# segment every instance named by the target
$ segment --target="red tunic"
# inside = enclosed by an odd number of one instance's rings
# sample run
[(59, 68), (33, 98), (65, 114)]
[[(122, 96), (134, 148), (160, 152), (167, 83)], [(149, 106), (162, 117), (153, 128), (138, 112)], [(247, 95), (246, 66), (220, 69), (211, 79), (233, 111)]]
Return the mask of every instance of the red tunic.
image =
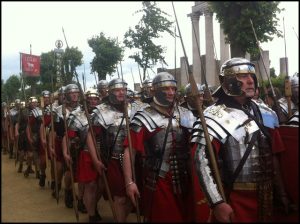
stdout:
[[(124, 176), (121, 164), (120, 165), (120, 160), (112, 158), (111, 158), (108, 163), (106, 172), (107, 172), (108, 175), (107, 176), (108, 183), (111, 193), (112, 196), (126, 197), (126, 192)], [(102, 127), (96, 126), (94, 126), (93, 129), (96, 136), (96, 137), (100, 137), (98, 136), (101, 135), (102, 131), (104, 131)]]
[[(191, 222), (192, 220), (191, 206), (192, 202), (191, 193), (185, 196), (181, 195), (178, 196), (173, 193), (173, 186), (172, 181), (171, 172), (169, 171), (164, 178), (158, 177), (156, 185), (156, 191), (150, 191), (147, 187), (143, 187), (140, 191), (142, 199), (142, 210), (148, 222)], [(132, 141), (132, 147), (138, 152), (136, 153), (145, 154), (144, 143), (147, 140), (157, 132), (160, 130), (158, 129), (151, 133), (143, 126), (142, 129), (137, 133), (131, 130), (130, 133)], [(124, 145), (126, 148), (128, 145), (128, 139), (125, 138)]]
[[(234, 212), (235, 218), (231, 222), (249, 222), (249, 223), (258, 221), (258, 205), (257, 190), (231, 190), (230, 196), (227, 200), (231, 206)], [(282, 152), (284, 149), (284, 145), (283, 145), (279, 135), (278, 129), (269, 129), (271, 135), (272, 143), (272, 152), (275, 153)], [(218, 153), (221, 147), (221, 143), (217, 139), (213, 139), (212, 145), (216, 152)], [(197, 146), (196, 144), (192, 147), (194, 151)], [(212, 221), (216, 221), (215, 217), (212, 217)], [(226, 192), (226, 189), (223, 190)]]
[[(76, 164), (77, 167), (76, 172), (74, 175), (74, 181), (77, 182), (89, 182), (97, 180), (98, 175), (96, 169), (94, 169), (93, 163), (90, 155), (89, 151), (88, 151), (81, 149), (80, 149), (78, 161), (77, 159)], [(69, 140), (70, 140), (75, 137), (79, 136), (79, 133), (75, 131), (71, 130), (68, 130), (68, 134)]]

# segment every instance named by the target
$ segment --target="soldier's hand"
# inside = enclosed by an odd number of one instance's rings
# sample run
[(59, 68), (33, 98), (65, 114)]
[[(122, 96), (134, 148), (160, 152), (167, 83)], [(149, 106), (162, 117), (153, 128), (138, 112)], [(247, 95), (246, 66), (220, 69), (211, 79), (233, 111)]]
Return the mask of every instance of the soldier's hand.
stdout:
[(98, 160), (97, 160), (95, 164), (95, 167), (100, 176), (102, 176), (103, 172), (103, 170), (106, 170), (106, 168), (102, 162)]
[(213, 212), (216, 219), (220, 222), (232, 222), (234, 218), (234, 214), (233, 210), (230, 205), (224, 202), (217, 205), (213, 208)]
[(72, 163), (72, 159), (71, 158), (68, 154), (66, 156), (64, 153), (64, 158), (66, 163), (68, 167), (70, 167)]
[(126, 187), (126, 191), (127, 195), (130, 199), (135, 207), (137, 206), (136, 204), (136, 200), (135, 200), (136, 198), (140, 198), (140, 194), (136, 184), (133, 182), (129, 182), (131, 183), (127, 183)]
[(53, 159), (51, 158), (56, 158), (56, 154), (54, 148), (49, 146), (50, 154), (50, 158)]

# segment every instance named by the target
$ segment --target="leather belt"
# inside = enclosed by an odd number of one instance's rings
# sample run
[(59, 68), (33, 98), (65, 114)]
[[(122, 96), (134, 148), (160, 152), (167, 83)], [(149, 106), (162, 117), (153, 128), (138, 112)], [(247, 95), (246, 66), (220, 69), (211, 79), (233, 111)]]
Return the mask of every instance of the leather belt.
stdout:
[(257, 183), (245, 183), (239, 182), (241, 183), (234, 183), (233, 186), (233, 190), (256, 190), (257, 188)]

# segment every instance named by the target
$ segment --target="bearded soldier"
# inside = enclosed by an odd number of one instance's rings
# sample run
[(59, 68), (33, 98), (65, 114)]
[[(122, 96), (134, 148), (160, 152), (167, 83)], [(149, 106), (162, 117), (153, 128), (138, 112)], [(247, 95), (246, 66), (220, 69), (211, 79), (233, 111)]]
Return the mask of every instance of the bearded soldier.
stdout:
[[(139, 189), (134, 181), (130, 163), (130, 153), (128, 146), (125, 150), (124, 155), (124, 165), (123, 169), (127, 194), (135, 205), (135, 197), (140, 195), (141, 191), (143, 213), (147, 221), (152, 222), (187, 222), (192, 221), (191, 196), (191, 171), (189, 163), (190, 159), (189, 141), (190, 131), (195, 118), (192, 112), (176, 104), (175, 99), (177, 87), (177, 83), (173, 76), (166, 72), (162, 72), (153, 78), (152, 86), (154, 93), (153, 100), (149, 105), (136, 112), (130, 124), (130, 133), (132, 141), (133, 154), (138, 153), (144, 158), (144, 162), (142, 182), (143, 186)], [(125, 141), (125, 147), (129, 143)], [(133, 160), (135, 156), (131, 158)]]
[[(213, 219), (222, 222), (249, 222), (266, 221), (271, 220), (273, 180), (277, 183), (281, 182), (278, 162), (273, 154), (284, 150), (284, 146), (281, 144), (279, 133), (277, 129), (278, 125), (278, 119), (275, 112), (263, 103), (258, 104), (252, 99), (258, 86), (254, 64), (243, 58), (232, 58), (222, 65), (219, 77), (221, 85), (213, 95), (218, 98), (217, 102), (204, 111), (209, 135), (219, 166), (220, 176), (223, 186), (217, 186), (215, 178), (218, 173), (213, 171), (211, 165), (213, 158), (208, 156), (208, 150), (203, 128), (199, 119), (194, 125), (192, 142), (196, 143), (194, 147), (196, 149), (195, 162), (200, 184), (213, 211)], [(276, 196), (286, 202), (284, 185), (276, 184), (277, 190)], [(221, 189), (224, 185), (225, 196), (221, 195)]]
[[(119, 222), (125, 222), (128, 215), (131, 210), (131, 206), (130, 201), (126, 196), (124, 181), (122, 170), (123, 158), (123, 143), (126, 133), (126, 128), (125, 130), (126, 122), (124, 116), (124, 105), (126, 98), (126, 93), (127, 83), (118, 78), (110, 81), (108, 87), (109, 93), (107, 101), (97, 106), (92, 115), (92, 122), (95, 131), (97, 142), (100, 142), (101, 146), (100, 147), (103, 161), (107, 167), (108, 182), (114, 202), (114, 206), (116, 210), (117, 220)], [(88, 135), (87, 142), (94, 165), (101, 176), (103, 171), (104, 166), (97, 156), (95, 147), (90, 132)], [(132, 116), (139, 106), (138, 104), (133, 104), (128, 104), (128, 114)]]

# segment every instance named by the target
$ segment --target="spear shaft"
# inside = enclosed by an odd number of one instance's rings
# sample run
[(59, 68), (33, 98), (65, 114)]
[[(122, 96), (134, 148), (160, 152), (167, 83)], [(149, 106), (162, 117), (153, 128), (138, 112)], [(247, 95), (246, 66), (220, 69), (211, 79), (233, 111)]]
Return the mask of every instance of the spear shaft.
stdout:
[(173, 2), (172, 0), (173, 13), (174, 12), (175, 17), (181, 42), (181, 43), (185, 57), (186, 63), (188, 67), (189, 78), (189, 82), (191, 86), (192, 94), (192, 96), (194, 96), (196, 102), (198, 114), (200, 118), (200, 119), (203, 129), (208, 150), (209, 153), (212, 171), (214, 175), (216, 183), (222, 197), (223, 197), (224, 201), (226, 201), (226, 200), (218, 168), (214, 152), (211, 143), (209, 136), (205, 119), (203, 113), (199, 97), (197, 97), (198, 93), (197, 86), (194, 78), (190, 68), (187, 56), (183, 42), (182, 36), (180, 30)]

